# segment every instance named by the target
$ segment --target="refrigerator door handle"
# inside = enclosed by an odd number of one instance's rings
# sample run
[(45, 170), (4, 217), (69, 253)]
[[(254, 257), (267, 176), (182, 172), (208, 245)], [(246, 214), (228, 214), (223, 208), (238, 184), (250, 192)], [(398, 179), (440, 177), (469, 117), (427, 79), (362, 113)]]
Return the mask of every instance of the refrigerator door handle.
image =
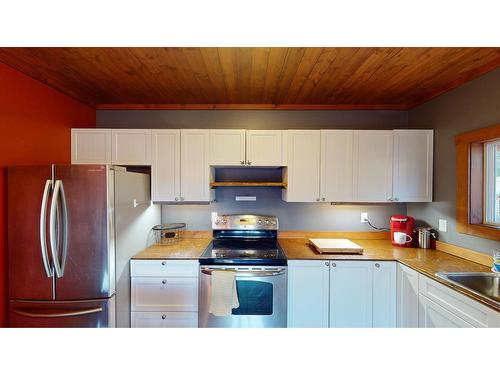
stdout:
[(59, 217), (57, 204), (58, 204), (61, 185), (61, 180), (56, 180), (51, 204), (50, 215), (50, 221), (49, 219), (50, 226), (49, 230), (50, 238), (50, 244), (55, 273), (58, 279), (63, 276), (63, 271), (60, 264), (59, 259), (59, 231), (57, 230)]
[(41, 205), (40, 220), (40, 241), (42, 258), (43, 264), (47, 277), (53, 277), (53, 271), (50, 266), (48, 258), (47, 242), (46, 235), (46, 221), (47, 209), (49, 194), (52, 184), (52, 180), (47, 180), (44, 188)]
[(67, 317), (71, 317), (91, 314), (98, 313), (103, 311), (103, 307), (96, 307), (98, 308), (93, 308), (77, 310), (61, 310), (48, 313), (42, 313), (36, 312), (29, 310), (13, 309), (12, 311), (20, 315), (25, 316), (32, 318), (52, 318)]
[(60, 196), (61, 200), (62, 216), (62, 246), (61, 269), (61, 278), (64, 274), (67, 256), (68, 246), (68, 215), (66, 199), (64, 188), (62, 181), (60, 181), (60, 190), (61, 194)]

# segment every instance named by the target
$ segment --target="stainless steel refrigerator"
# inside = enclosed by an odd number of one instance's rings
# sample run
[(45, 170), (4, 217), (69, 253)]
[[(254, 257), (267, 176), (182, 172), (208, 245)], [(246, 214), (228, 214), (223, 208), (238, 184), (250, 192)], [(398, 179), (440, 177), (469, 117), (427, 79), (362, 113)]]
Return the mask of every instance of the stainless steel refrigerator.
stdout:
[[(114, 327), (116, 323), (116, 261), (117, 253), (115, 245), (115, 171), (113, 167), (102, 165), (50, 165), (40, 166), (13, 167), (8, 169), (8, 254), (9, 276), (9, 327)], [(141, 238), (147, 236), (151, 227), (144, 226), (136, 229), (141, 231)], [(121, 263), (128, 262), (128, 258), (118, 252)], [(131, 250), (137, 252), (147, 245), (142, 243)], [(147, 202), (140, 202), (146, 209)], [(134, 199), (130, 195), (130, 206)], [(159, 219), (159, 213), (154, 219)]]

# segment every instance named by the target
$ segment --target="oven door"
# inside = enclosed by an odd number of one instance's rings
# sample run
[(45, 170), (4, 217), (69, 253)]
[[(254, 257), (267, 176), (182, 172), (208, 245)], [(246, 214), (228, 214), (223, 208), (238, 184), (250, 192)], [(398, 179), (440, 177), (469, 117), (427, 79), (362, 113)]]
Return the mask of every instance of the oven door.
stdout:
[[(287, 268), (283, 267), (219, 266), (200, 266), (199, 309), (199, 327), (232, 328), (286, 328), (287, 324)], [(209, 312), (211, 293), (211, 272), (218, 269), (233, 270), (237, 272), (236, 277), (237, 292), (240, 306), (232, 311), (232, 315), (223, 317), (215, 316)]]

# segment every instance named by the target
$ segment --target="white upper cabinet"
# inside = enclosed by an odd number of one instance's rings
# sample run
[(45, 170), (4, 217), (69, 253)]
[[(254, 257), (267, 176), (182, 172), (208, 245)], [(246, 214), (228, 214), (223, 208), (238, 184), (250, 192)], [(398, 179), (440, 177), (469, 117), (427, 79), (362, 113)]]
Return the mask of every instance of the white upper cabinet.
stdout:
[(151, 137), (152, 131), (149, 129), (114, 129), (111, 131), (112, 147), (112, 163), (122, 165), (151, 165)]
[(212, 129), (210, 132), (210, 165), (217, 166), (228, 166), (245, 165), (245, 136), (246, 130), (242, 129)]
[(288, 188), (283, 190), (283, 200), (290, 202), (320, 202), (320, 196), (320, 130), (288, 130), (288, 158), (287, 156), (288, 166), (285, 175), (285, 179)]
[(111, 129), (86, 129), (76, 129), (71, 129), (71, 164), (111, 164)]
[(288, 314), (287, 323), (288, 327), (297, 328), (327, 328), (329, 324), (329, 261), (309, 260), (289, 260), (288, 265)]
[(284, 165), (283, 156), (284, 131), (278, 130), (246, 130), (246, 159), (247, 165), (254, 166), (280, 166)]
[(358, 130), (354, 132), (354, 151), (353, 155), (354, 163), (353, 174), (354, 172), (354, 192), (353, 201), (360, 202), (385, 202), (392, 201), (393, 161), (393, 132), (390, 130), (386, 131), (380, 130), (372, 131)]
[(180, 144), (181, 132), (176, 128), (171, 130), (152, 130), (152, 200), (165, 202), (172, 201), (180, 201)]
[(210, 201), (210, 189), (209, 185), (210, 181), (209, 172), (209, 130), (183, 130), (181, 132), (181, 152), (180, 165), (181, 201)]
[(403, 202), (432, 202), (433, 162), (433, 130), (394, 130), (394, 172), (393, 195), (394, 199)]
[(354, 131), (350, 130), (321, 130), (321, 201), (334, 202), (348, 202), (353, 201), (353, 149)]

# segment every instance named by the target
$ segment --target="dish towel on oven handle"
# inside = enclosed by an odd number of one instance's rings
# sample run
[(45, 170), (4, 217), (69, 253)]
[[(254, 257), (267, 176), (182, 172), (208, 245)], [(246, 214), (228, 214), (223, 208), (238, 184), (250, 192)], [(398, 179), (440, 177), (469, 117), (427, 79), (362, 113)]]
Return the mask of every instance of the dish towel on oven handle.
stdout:
[(236, 271), (217, 270), (213, 270), (211, 276), (211, 297), (209, 311), (212, 314), (216, 316), (228, 316), (232, 314), (232, 308), (239, 308), (239, 303), (236, 285)]

